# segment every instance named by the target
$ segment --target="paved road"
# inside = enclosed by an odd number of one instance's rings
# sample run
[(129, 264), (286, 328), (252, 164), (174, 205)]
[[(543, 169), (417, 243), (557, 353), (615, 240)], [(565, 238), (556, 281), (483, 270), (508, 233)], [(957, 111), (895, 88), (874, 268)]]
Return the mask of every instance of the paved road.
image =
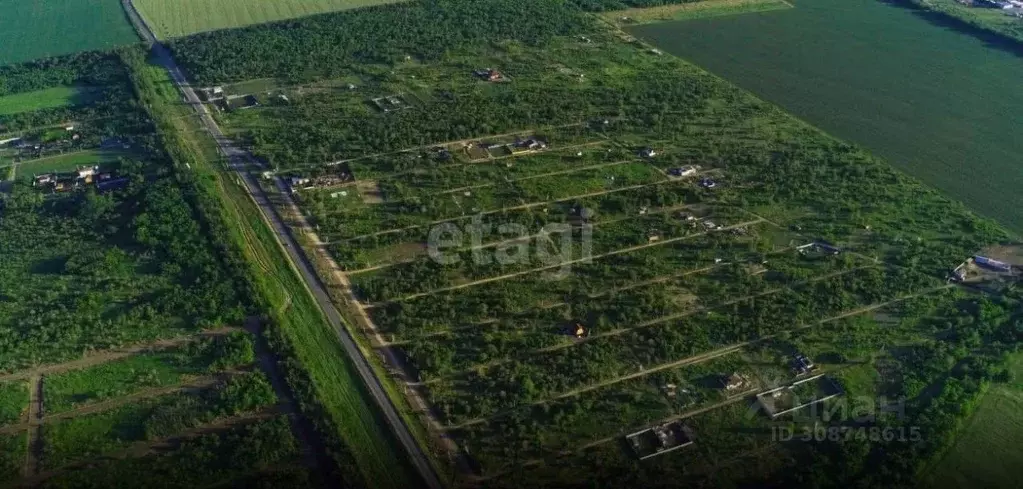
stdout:
[[(259, 206), (263, 218), (271, 227), (284, 247), (290, 259), (313, 294), (331, 325), (338, 335), (345, 350), (398, 441), (406, 451), (425, 485), (433, 489), (439, 489), (443, 487), (427, 456), (415, 439), (368, 362), (345, 326), (341, 315), (332, 302), (323, 284), (297, 241), (254, 177), (247, 169), (253, 166), (263, 166), (251, 154), (237, 147), (223, 133), (189, 84), (186, 77), (167, 48), (160, 43), (141, 17), (130, 0), (122, 0), (126, 11), (142, 37), (152, 45), (153, 52), (160, 64), (166, 68), (187, 102), (196, 109), (205, 128), (209, 131), (228, 160), (228, 166), (238, 174), (248, 192)], [(283, 191), (282, 196), (288, 208), (294, 205), (289, 192)], [(279, 177), (275, 177), (277, 187), (284, 190), (285, 186)]]

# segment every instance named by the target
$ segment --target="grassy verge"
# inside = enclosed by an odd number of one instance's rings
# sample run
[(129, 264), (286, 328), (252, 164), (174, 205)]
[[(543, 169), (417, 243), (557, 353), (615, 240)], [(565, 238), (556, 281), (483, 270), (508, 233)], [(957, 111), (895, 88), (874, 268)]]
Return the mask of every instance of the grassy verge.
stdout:
[[(447, 476), (452, 483), (457, 475), (454, 464), (441, 462), (447, 455), (447, 449), (437, 444), (435, 438), (428, 432), (417, 411), (410, 403), (408, 398), (395, 381), (381, 357), (373, 347), (368, 337), (353, 327), (357, 322), (346, 309), (341, 309), (341, 313), (345, 320), (345, 325), (373, 369), (376, 376), (382, 380), (382, 384), (420, 447), (424, 447), (436, 473), (443, 477)], [(318, 275), (323, 278), (333, 301), (337, 304), (343, 304), (347, 301), (339, 293), (341, 285), (333, 278), (332, 267), (313, 252), (307, 256), (313, 256), (312, 262)], [(313, 245), (308, 242), (301, 242), (302, 246), (308, 249)]]
[(635, 8), (609, 12), (599, 14), (604, 18), (620, 26), (638, 25), (679, 20), (687, 20), (766, 11), (793, 8), (792, 4), (784, 0), (707, 0), (698, 2), (677, 4), (643, 8)]
[(218, 222), (218, 230), (249, 278), (253, 296), (272, 325), (267, 334), (280, 357), (290, 385), (304, 412), (316, 426), (338, 466), (337, 475), (353, 486), (406, 487), (413, 485), (416, 476), (373, 408), (335, 333), (294, 269), (270, 228), (263, 221), (259, 210), (235, 176), (221, 169), (214, 142), (198, 126), (198, 122), (188, 107), (180, 104), (180, 96), (161, 67), (146, 63), (139, 52), (131, 51), (124, 55), (132, 70), (139, 96), (150, 109), (164, 142), (178, 165), (185, 165), (200, 191), (206, 216)]

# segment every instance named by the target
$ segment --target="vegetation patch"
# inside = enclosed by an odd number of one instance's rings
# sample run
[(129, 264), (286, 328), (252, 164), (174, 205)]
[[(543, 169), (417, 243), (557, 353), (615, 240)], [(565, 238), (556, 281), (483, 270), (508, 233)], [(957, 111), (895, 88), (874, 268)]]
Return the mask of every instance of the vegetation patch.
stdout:
[(0, 435), (0, 480), (8, 481), (17, 478), (21, 473), (25, 461), (27, 446), (26, 434), (23, 432), (15, 435)]
[(971, 418), (962, 425), (954, 443), (946, 455), (934, 464), (930, 474), (925, 475), (929, 487), (942, 488), (962, 488), (1011, 485), (1021, 461), (1018, 452), (1009, 448), (1018, 446), (1023, 436), (1023, 385), (1019, 380), (1023, 372), (1023, 357), (1017, 354), (1013, 356), (1005, 373), (1011, 379), (1008, 383), (992, 385), (980, 399)]
[(0, 383), (0, 425), (10, 424), (24, 419), (24, 415), (28, 408), (29, 397), (28, 386), (26, 382), (4, 382)]
[(276, 397), (267, 380), (260, 374), (247, 374), (233, 377), (221, 383), (194, 393), (184, 392), (139, 401), (106, 411), (78, 416), (70, 419), (43, 425), (44, 463), (45, 468), (56, 468), (77, 460), (92, 458), (102, 454), (125, 449), (137, 442), (161, 440), (216, 421), (266, 408), (276, 403)]
[(40, 485), (48, 488), (75, 487), (172, 488), (200, 486), (213, 483), (224, 484), (262, 470), (271, 470), (279, 466), (293, 466), (300, 456), (298, 444), (290, 431), (287, 416), (278, 416), (268, 420), (246, 423), (181, 440), (175, 450), (163, 453), (142, 451), (132, 457), (101, 460), (77, 471), (62, 472)]
[(124, 396), (146, 389), (175, 385), (200, 375), (213, 373), (226, 368), (250, 365), (254, 360), (252, 338), (246, 333), (238, 332), (233, 334), (200, 339), (183, 347), (140, 354), (87, 369), (46, 376), (44, 381), (43, 400), (47, 414), (54, 414), (73, 409), (81, 405)]

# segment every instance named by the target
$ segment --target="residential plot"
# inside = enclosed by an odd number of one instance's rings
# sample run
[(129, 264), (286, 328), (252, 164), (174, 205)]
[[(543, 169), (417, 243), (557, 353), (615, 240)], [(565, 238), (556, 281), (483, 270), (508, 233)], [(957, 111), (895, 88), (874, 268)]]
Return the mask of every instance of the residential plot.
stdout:
[[(977, 384), (952, 385), (949, 357), (961, 360), (985, 342), (978, 336), (972, 348), (951, 345), (961, 336), (936, 334), (941, 318), (977, 317), (976, 303), (947, 278), (949, 268), (1006, 235), (1002, 229), (895, 172), (884, 163), (779, 112), (776, 108), (573, 9), (538, 0), (447, 2), (442, 16), (422, 2), (343, 13), (252, 33), (227, 32), (172, 42), (175, 53), (202, 84), (284, 76), (300, 69), (313, 80), (286, 105), (218, 114), (218, 122), (294, 185), (279, 194), (271, 180), (264, 187), (307, 246), (303, 248), (364, 340), (386, 362), (412, 404), (424, 407), (423, 421), (433, 442), (473, 468), (465, 478), (498, 487), (579, 484), (711, 485), (718, 479), (738, 485), (805, 476), (795, 460), (840, 460), (843, 456), (814, 456), (829, 446), (785, 444), (773, 431), (781, 423), (762, 410), (756, 396), (780, 388), (792, 394), (773, 405), (779, 413), (798, 406), (803, 397), (825, 408), (841, 408), (847, 396), (880, 394), (949, 400)], [(299, 50), (341, 35), (322, 28), (327, 19), (354, 27), (350, 34), (378, 57), (337, 48), (328, 64)], [(241, 63), (256, 38), (293, 46), (279, 63)], [(400, 18), (438, 36), (430, 49), (405, 29), (359, 30), (361, 21), (383, 26)], [(370, 107), (366, 97), (415, 92), (417, 103), (409, 109)], [(356, 192), (360, 181), (374, 182), (381, 198), (369, 201)], [(353, 181), (302, 186), (327, 173), (349, 175)], [(898, 428), (891, 416), (872, 421), (877, 429)], [(881, 457), (879, 444), (855, 453)], [(341, 59), (349, 64), (344, 74), (331, 67)], [(213, 44), (233, 48), (217, 54), (206, 49)], [(931, 422), (935, 437), (948, 434)], [(828, 424), (841, 429), (849, 417)]]

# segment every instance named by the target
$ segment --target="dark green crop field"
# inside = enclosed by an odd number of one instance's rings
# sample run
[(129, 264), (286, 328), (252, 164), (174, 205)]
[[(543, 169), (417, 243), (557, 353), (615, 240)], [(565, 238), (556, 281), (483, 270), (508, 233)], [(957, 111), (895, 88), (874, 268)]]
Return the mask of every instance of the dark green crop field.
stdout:
[(125, 16), (120, 2), (116, 0), (48, 0), (44, 1), (0, 0), (0, 65), (27, 61), (38, 58), (54, 56), (88, 50), (102, 49), (137, 42), (139, 38)]
[(1023, 75), (1023, 58), (968, 35), (935, 25), (918, 16), (915, 11), (872, 0), (797, 0), (795, 9), (643, 26), (630, 30), (634, 34), (698, 64), (843, 139), (866, 147), (900, 168), (1020, 233), (1023, 229), (1023, 140), (1017, 134), (1023, 108), (1023, 91), (1018, 88)]

